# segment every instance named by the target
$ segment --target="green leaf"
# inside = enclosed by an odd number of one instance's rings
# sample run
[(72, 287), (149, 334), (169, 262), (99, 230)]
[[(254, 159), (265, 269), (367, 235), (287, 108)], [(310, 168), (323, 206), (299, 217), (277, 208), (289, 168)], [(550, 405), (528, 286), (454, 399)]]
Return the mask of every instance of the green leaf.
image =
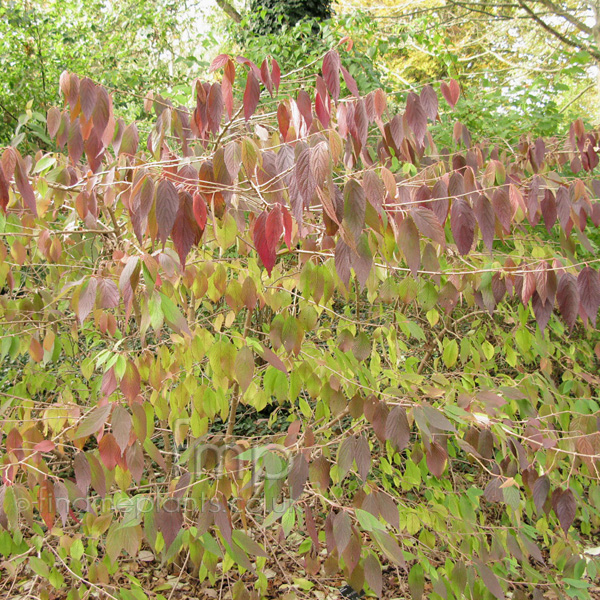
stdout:
[(458, 358), (459, 350), (457, 341), (453, 338), (450, 342), (446, 341), (444, 345), (443, 355), (443, 359), (445, 364), (447, 368), (452, 368), (456, 363)]

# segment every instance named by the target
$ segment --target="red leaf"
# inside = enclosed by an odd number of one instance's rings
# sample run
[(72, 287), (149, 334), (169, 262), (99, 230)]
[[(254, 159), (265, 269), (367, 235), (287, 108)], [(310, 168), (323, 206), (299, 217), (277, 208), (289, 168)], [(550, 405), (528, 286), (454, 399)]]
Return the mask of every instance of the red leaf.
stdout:
[(133, 123), (126, 127), (123, 133), (118, 152), (120, 154), (134, 155), (137, 151), (139, 141), (139, 137), (136, 124)]
[(108, 433), (103, 435), (98, 447), (101, 460), (105, 466), (110, 471), (112, 471), (120, 460), (122, 453), (112, 433)]
[(429, 449), (426, 450), (426, 463), (431, 473), (436, 477), (441, 477), (445, 469), (448, 456), (446, 450), (437, 442), (432, 442)]
[(76, 454), (73, 465), (77, 486), (79, 490), (85, 495), (91, 483), (92, 478), (91, 473), (90, 465), (84, 454), (81, 452)]
[(231, 60), (228, 54), (221, 54), (214, 58), (209, 69), (209, 73), (219, 69), (223, 67)]
[(51, 138), (55, 137), (59, 129), (62, 117), (60, 110), (55, 107), (53, 107), (48, 110), (47, 115), (47, 126), (48, 134)]
[(172, 237), (175, 248), (180, 258), (182, 266), (185, 266), (185, 261), (188, 254), (193, 245), (198, 244), (202, 235), (202, 231), (197, 222), (194, 210), (194, 203), (191, 196), (188, 192), (184, 191), (180, 193), (180, 203), (178, 212), (172, 230)]
[(487, 590), (499, 600), (504, 600), (505, 597), (504, 592), (497, 578), (490, 568), (485, 565), (478, 559), (474, 559), (474, 563), (475, 563)]
[(271, 61), (271, 76), (276, 92), (278, 92), (280, 84), (281, 76), (281, 71), (278, 62), (272, 58)]
[(414, 276), (416, 276), (420, 267), (421, 261), (419, 238), (419, 233), (411, 216), (407, 215), (402, 221), (398, 228), (398, 244), (404, 255), (408, 266)]
[(336, 50), (330, 50), (325, 56), (323, 60), (322, 73), (328, 90), (336, 103), (338, 102), (340, 91), (340, 81), (339, 76), (341, 64), (340, 57)]
[[(497, 218), (506, 233), (510, 232), (511, 224), (512, 217), (515, 211), (512, 206), (510, 198), (506, 193), (503, 188), (497, 188), (492, 195), (492, 205)], [(511, 191), (515, 188), (511, 185)]]
[(566, 490), (557, 489), (553, 492), (552, 499), (552, 507), (559, 520), (561, 526), (566, 536), (569, 529), (575, 518), (577, 505), (574, 495), (570, 488)]
[(229, 60), (225, 67), (224, 75), (221, 86), (222, 88), (223, 101), (227, 111), (228, 117), (231, 119), (233, 112), (233, 85), (235, 78), (235, 65), (233, 61)]
[(25, 205), (32, 213), (36, 218), (38, 215), (35, 197), (33, 189), (27, 175), (26, 167), (24, 162), (20, 155), (17, 155), (14, 174), (15, 178), (15, 183)]
[(266, 57), (261, 64), (260, 73), (260, 77), (262, 82), (265, 86), (272, 98), (273, 94), (273, 83), (271, 78), (271, 74), (269, 70), (269, 66)]
[(81, 422), (75, 433), (75, 438), (79, 438), (86, 437), (97, 432), (102, 428), (106, 421), (111, 409), (111, 404), (105, 404), (107, 405), (95, 407)]
[(96, 86), (92, 80), (86, 77), (80, 81), (79, 89), (81, 108), (86, 120), (90, 120), (95, 106), (97, 94)]
[(555, 196), (551, 190), (546, 189), (545, 193), (544, 198), (541, 203), (541, 210), (545, 225), (549, 234), (556, 221), (557, 217), (557, 209)]
[(342, 223), (345, 229), (353, 239), (353, 243), (356, 244), (362, 232), (365, 225), (366, 203), (365, 193), (359, 182), (354, 179), (349, 179), (344, 186), (344, 207)]
[(251, 71), (255, 76), (258, 80), (260, 77), (260, 70), (254, 62), (247, 58), (242, 56), (237, 56), (235, 60), (239, 63), (242, 64), (249, 66)]
[(581, 270), (578, 276), (578, 287), (581, 306), (595, 328), (598, 310), (600, 306), (600, 280), (598, 272), (588, 266)]
[(48, 452), (52, 451), (55, 447), (55, 443), (50, 440), (44, 440), (40, 442), (39, 442), (35, 445), (33, 449), (38, 452)]
[(77, 311), (76, 311), (79, 322), (82, 323), (92, 310), (96, 299), (97, 286), (98, 280), (94, 276), (88, 280), (87, 285), (82, 284), (81, 291), (78, 298)]
[(451, 228), (454, 238), (456, 244), (460, 254), (465, 255), (470, 251), (473, 241), (474, 236), (475, 216), (469, 203), (464, 198), (454, 198), (452, 203), (451, 212)]
[(140, 482), (144, 468), (144, 458), (142, 449), (139, 441), (137, 440), (126, 450), (126, 459), (127, 465), (135, 481)]
[(130, 359), (127, 363), (124, 375), (120, 383), (120, 388), (125, 397), (131, 405), (140, 392), (140, 374), (135, 364)]
[(484, 243), (490, 252), (492, 251), (495, 231), (495, 215), (494, 210), (490, 202), (483, 194), (479, 194), (474, 204), (474, 211), (482, 236)]
[(363, 176), (363, 186), (367, 199), (380, 215), (381, 213), (385, 197), (385, 188), (381, 179), (374, 170), (367, 170)]
[(545, 503), (547, 499), (550, 488), (550, 483), (548, 477), (544, 475), (538, 478), (534, 483), (532, 492), (533, 496), (534, 503), (538, 514), (542, 513)]
[(252, 69), (248, 73), (246, 85), (243, 98), (244, 112), (245, 120), (248, 121), (254, 113), (259, 102), (260, 92), (260, 84)]
[(207, 106), (208, 128), (211, 133), (216, 134), (219, 130), (224, 107), (222, 89), (221, 84), (213, 83), (208, 94)]
[(541, 330), (544, 331), (552, 313), (554, 301), (549, 299), (545, 302), (542, 299), (537, 290), (532, 294), (532, 306), (535, 318), (538, 325)]
[(580, 303), (578, 283), (577, 279), (572, 273), (563, 273), (558, 281), (557, 299), (560, 312), (567, 326), (572, 329), (579, 313), (579, 307)]
[(381, 566), (374, 552), (370, 552), (365, 559), (363, 565), (365, 578), (368, 584), (378, 597), (382, 597), (383, 587), (383, 579)]
[(290, 496), (293, 500), (297, 500), (302, 494), (305, 484), (308, 479), (309, 469), (307, 461), (304, 454), (300, 453), (294, 456), (288, 478), (290, 487)]
[(315, 110), (317, 117), (323, 126), (324, 128), (328, 128), (330, 123), (330, 116), (329, 103), (328, 98), (322, 98), (320, 94), (317, 93), (315, 100)]
[(106, 90), (102, 87), (97, 87), (97, 95), (96, 102), (92, 116), (94, 127), (98, 138), (101, 139), (109, 123), (111, 112), (111, 100)]
[(369, 245), (367, 233), (362, 233), (356, 242), (356, 251), (351, 253), (350, 257), (352, 266), (355, 272), (361, 288), (363, 290), (371, 270), (373, 259), (372, 253)]
[(180, 204), (178, 194), (176, 189), (172, 182), (166, 179), (162, 179), (158, 185), (156, 195), (156, 219), (158, 227), (158, 233), (160, 241), (164, 244), (171, 233), (176, 219)]
[(355, 80), (349, 72), (341, 65), (341, 70), (343, 77), (345, 83), (348, 89), (356, 98), (360, 98), (360, 94)]
[(54, 491), (54, 487), (51, 481), (45, 478), (41, 483), (38, 492), (38, 509), (42, 518), (48, 529), (52, 529), (56, 513), (56, 501)]
[(334, 259), (336, 271), (340, 279), (346, 288), (348, 288), (351, 274), (350, 266), (351, 248), (340, 238), (337, 242), (335, 250), (335, 255)]
[(272, 366), (287, 375), (288, 371), (285, 365), (281, 359), (270, 349), (263, 346), (261, 353), (261, 357), (265, 360)]
[(99, 279), (97, 288), (98, 294), (98, 307), (104, 309), (109, 308), (115, 308), (119, 302), (119, 291), (117, 285), (111, 280), (107, 278)]
[(310, 127), (313, 119), (312, 116), (312, 106), (309, 94), (304, 90), (300, 90), (298, 93), (296, 103), (299, 111), (302, 116), (306, 122), (307, 127)]
[(4, 173), (2, 165), (0, 163), (0, 207), (5, 213), (9, 200), (9, 183), (7, 178)]
[(456, 104), (460, 96), (460, 88), (458, 82), (452, 78), (449, 85), (442, 81), (441, 87), (441, 91), (444, 97), (448, 103), (453, 109)]
[(118, 403), (112, 414), (111, 421), (112, 431), (117, 444), (122, 454), (128, 446), (132, 424), (131, 414)]
[(168, 549), (176, 538), (183, 524), (183, 515), (181, 507), (177, 499), (170, 498), (165, 501), (162, 508), (156, 512), (155, 519), (158, 531), (162, 533), (165, 543), (165, 548)]
[(430, 120), (435, 121), (438, 114), (438, 99), (436, 94), (431, 85), (427, 85), (421, 90), (420, 97), (421, 104), (426, 115)]
[(295, 167), (294, 174), (299, 191), (305, 206), (309, 206), (313, 199), (315, 193), (317, 181), (311, 164), (315, 163), (315, 167), (319, 168), (319, 173), (326, 174), (328, 170), (325, 166), (324, 162), (326, 157), (325, 154), (317, 151), (312, 159), (313, 149), (307, 148), (299, 154)]
[(193, 198), (193, 210), (194, 216), (199, 227), (202, 233), (204, 231), (207, 221), (207, 207), (203, 197), (199, 192), (195, 192)]
[(371, 466), (371, 453), (367, 439), (363, 434), (357, 437), (355, 445), (355, 455), (354, 457), (358, 473), (362, 480), (366, 481), (367, 476)]
[(418, 143), (422, 145), (427, 129), (427, 117), (424, 111), (419, 98), (414, 92), (410, 92), (407, 99), (406, 111), (406, 115), (409, 126), (412, 130)]
[(408, 446), (410, 439), (410, 429), (405, 408), (398, 405), (391, 410), (386, 419), (385, 432), (386, 439), (391, 443), (393, 447), (400, 451), (404, 449)]
[(351, 132), (353, 136), (360, 145), (362, 147), (366, 146), (368, 134), (368, 116), (366, 111), (365, 102), (363, 99), (358, 99), (355, 104), (353, 119), (354, 127), (351, 127)]
[(255, 221), (253, 232), (253, 240), (258, 254), (269, 275), (270, 275), (276, 259), (275, 251), (274, 253), (269, 246), (265, 229), (268, 213), (263, 211)]
[(410, 212), (415, 224), (422, 235), (430, 238), (439, 244), (443, 247), (445, 246), (445, 234), (435, 214), (427, 208), (413, 207)]
[(339, 554), (342, 554), (345, 549), (349, 544), (352, 533), (352, 528), (350, 516), (347, 512), (343, 510), (334, 516), (333, 521), (333, 534), (337, 549)]

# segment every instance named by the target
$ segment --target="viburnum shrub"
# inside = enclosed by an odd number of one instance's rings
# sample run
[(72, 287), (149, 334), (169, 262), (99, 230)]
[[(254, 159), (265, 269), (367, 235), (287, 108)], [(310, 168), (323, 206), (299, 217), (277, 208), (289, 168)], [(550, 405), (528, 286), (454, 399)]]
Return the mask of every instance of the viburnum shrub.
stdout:
[[(457, 81), (441, 84), (443, 111), (432, 86), (408, 94), (405, 107), (397, 113), (379, 89), (363, 97), (335, 49), (326, 53), (316, 82), (304, 80), (301, 70), (283, 76), (273, 58), (258, 65), (241, 57), (217, 56), (210, 70), (222, 79), (194, 82), (194, 106), (188, 109), (149, 92), (144, 106), (157, 117), (150, 132), (114, 116), (111, 93), (89, 79), (65, 72), (59, 80), (65, 106), (48, 110), (46, 127), (58, 150), (24, 157), (14, 147), (3, 150), (0, 173), (0, 268), (2, 331), (0, 542), (1, 594), (34, 593), (46, 597), (170, 598), (179, 585), (230, 591), (234, 598), (325, 597), (344, 584), (373, 596), (428, 598), (591, 598), (596, 584), (600, 519), (599, 344), (596, 322), (600, 301), (598, 242), (600, 181), (593, 180), (599, 135), (576, 121), (565, 139), (531, 139), (525, 131), (518, 146), (477, 142), (451, 114), (461, 95)], [(453, 147), (439, 148), (430, 130), (453, 130)]]

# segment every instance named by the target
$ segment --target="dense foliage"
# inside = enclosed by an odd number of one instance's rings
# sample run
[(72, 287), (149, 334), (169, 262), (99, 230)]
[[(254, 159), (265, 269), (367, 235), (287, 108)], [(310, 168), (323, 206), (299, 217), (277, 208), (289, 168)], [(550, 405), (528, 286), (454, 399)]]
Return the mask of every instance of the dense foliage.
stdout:
[[(47, 111), (47, 134), (58, 150), (26, 157), (10, 146), (2, 154), (0, 174), (0, 268), (3, 360), (0, 537), (4, 589), (24, 587), (21, 575), (33, 572), (37, 594), (64, 590), (68, 597), (163, 598), (191, 579), (202, 589), (231, 587), (233, 598), (324, 596), (344, 583), (376, 597), (453, 598), (591, 597), (599, 569), (597, 532), (600, 525), (598, 368), (600, 361), (598, 243), (598, 133), (576, 120), (565, 138), (543, 139), (525, 132), (514, 146), (477, 141), (455, 115), (463, 101), (456, 79), (410, 92), (399, 113), (380, 88), (365, 94), (345, 67), (344, 51), (329, 50), (319, 62), (320, 74), (309, 82), (301, 71), (281, 74), (277, 61), (217, 56), (210, 69), (220, 78), (194, 82), (192, 108), (149, 93), (145, 108), (157, 117), (148, 135), (115, 114), (112, 94), (92, 80), (64, 71), (59, 80), (64, 103)], [(148, 566), (177, 565), (177, 577), (156, 582)]]
[(254, 25), (253, 30), (260, 34), (275, 33), (279, 31), (285, 26), (294, 26), (303, 20), (326, 20), (332, 16), (331, 0), (250, 0), (250, 11)]
[(47, 108), (61, 101), (57, 82), (61, 72), (65, 69), (87, 74), (112, 90), (122, 91), (115, 100), (121, 113), (132, 118), (141, 118), (141, 103), (135, 96), (150, 88), (158, 90), (172, 89), (182, 83), (192, 69), (209, 65), (196, 58), (189, 42), (190, 32), (194, 29), (195, 19), (184, 13), (182, 4), (166, 0), (121, 0), (117, 2), (102, 0), (29, 0), (25, 2), (1, 2), (0, 8), (0, 144), (26, 144), (45, 147), (49, 142), (44, 125)]

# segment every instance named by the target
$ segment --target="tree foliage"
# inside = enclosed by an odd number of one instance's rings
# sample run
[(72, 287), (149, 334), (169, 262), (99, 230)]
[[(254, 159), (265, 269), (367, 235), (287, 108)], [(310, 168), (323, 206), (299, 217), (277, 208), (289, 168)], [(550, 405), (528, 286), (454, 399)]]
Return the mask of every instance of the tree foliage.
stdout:
[[(410, 92), (399, 111), (380, 88), (364, 94), (346, 67), (345, 43), (323, 55), (316, 79), (283, 71), (270, 56), (260, 63), (223, 54), (213, 60), (210, 80), (195, 80), (190, 108), (150, 92), (144, 106), (156, 118), (149, 133), (117, 115), (112, 93), (91, 79), (64, 71), (60, 78), (62, 106), (49, 108), (45, 124), (57, 150), (26, 157), (10, 146), (2, 154), (0, 176), (1, 351), (7, 367), (2, 386), (0, 549), (10, 576), (29, 570), (73, 599), (97, 592), (125, 599), (163, 593), (143, 572), (132, 575), (127, 563), (160, 560), (190, 569), (202, 585), (231, 585), (234, 598), (329, 592), (325, 578), (380, 596), (390, 593), (432, 598), (590, 597), (599, 566), (593, 535), (600, 522), (598, 395), (600, 277), (598, 270), (598, 133), (576, 120), (565, 137), (544, 139), (526, 132), (514, 146), (478, 141), (455, 115), (464, 99), (456, 79)], [(257, 420), (270, 410), (265, 434), (243, 435), (243, 419)]]

